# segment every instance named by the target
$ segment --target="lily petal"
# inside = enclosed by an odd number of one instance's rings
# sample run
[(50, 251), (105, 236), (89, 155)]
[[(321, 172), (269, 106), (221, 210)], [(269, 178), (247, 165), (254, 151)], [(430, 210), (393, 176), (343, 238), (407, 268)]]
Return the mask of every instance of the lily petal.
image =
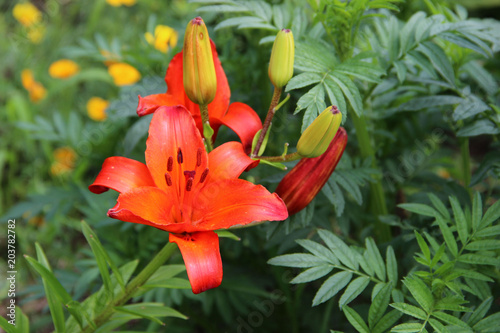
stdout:
[(178, 244), (185, 263), (189, 280), (191, 284), (193, 293), (197, 294), (210, 289), (218, 287), (221, 283), (223, 274), (222, 264), (219, 247), (219, 242), (218, 235), (212, 231), (206, 231), (187, 234), (176, 234), (170, 233), (169, 237), (169, 241)]
[(164, 93), (166, 94), (159, 94), (149, 95), (145, 97), (138, 96), (139, 100), (137, 111), (138, 116), (144, 116), (152, 113), (156, 111), (158, 107), (163, 106), (182, 105), (184, 102), (175, 95)]
[(117, 200), (117, 205), (108, 211), (108, 216), (117, 219), (127, 222), (146, 224), (158, 227), (175, 223), (173, 216), (173, 207), (175, 203), (164, 191), (155, 187), (139, 187), (120, 194)]
[[(170, 196), (178, 198), (186, 185), (185, 171), (190, 172), (197, 170), (194, 180), (196, 182), (200, 179), (202, 172), (206, 169), (208, 157), (200, 134), (196, 127), (193, 119), (188, 111), (182, 106), (162, 106), (154, 113), (149, 130), (149, 136), (147, 141), (146, 156), (146, 163), (157, 187), (167, 192)], [(167, 186), (166, 177), (167, 171), (172, 179), (173, 184)]]
[(99, 194), (111, 189), (121, 193), (125, 192), (137, 187), (148, 186), (154, 186), (154, 182), (146, 165), (140, 162), (124, 157), (109, 157), (104, 162), (101, 170), (93, 183), (89, 186), (89, 190), (94, 193)]
[(238, 178), (241, 174), (244, 171), (248, 168), (253, 168), (257, 166), (260, 161), (251, 159), (244, 151), (241, 143), (232, 141), (222, 144), (211, 152), (208, 154), (210, 171), (209, 174), (209, 178), (213, 180), (230, 179)]
[(263, 127), (260, 118), (254, 110), (249, 106), (243, 103), (235, 102), (230, 105), (226, 115), (222, 119), (222, 123), (234, 131), (239, 137), (243, 145), (245, 152), (249, 155), (251, 148), (253, 139), (256, 133)]
[(274, 193), (270, 193), (267, 189), (260, 185), (255, 185), (247, 181), (239, 179), (226, 179), (218, 181), (211, 182), (201, 189), (196, 198), (194, 198), (192, 220), (194, 224), (201, 228), (208, 230), (215, 230), (240, 225), (245, 225), (255, 221), (263, 221), (267, 220), (271, 221), (287, 219), (288, 215), (286, 206), (279, 196)]

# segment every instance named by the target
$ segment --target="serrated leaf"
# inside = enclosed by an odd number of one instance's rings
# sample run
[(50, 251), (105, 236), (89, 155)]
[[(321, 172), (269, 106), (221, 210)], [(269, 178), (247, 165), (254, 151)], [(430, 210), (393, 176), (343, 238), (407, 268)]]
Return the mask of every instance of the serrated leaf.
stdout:
[(362, 318), (356, 311), (349, 307), (349, 306), (345, 305), (342, 310), (346, 316), (346, 317), (350, 323), (358, 332), (363, 333), (370, 333), (370, 331), (368, 327)]
[(382, 333), (388, 331), (398, 320), (402, 315), (403, 314), (396, 310), (392, 310), (384, 315), (379, 321), (376, 325), (371, 331), (371, 333)]
[(432, 293), (422, 280), (414, 276), (404, 278), (403, 282), (417, 302), (421, 307), (424, 310), (428, 313), (431, 311), (434, 300)]
[(397, 284), (398, 280), (398, 271), (397, 262), (393, 248), (389, 245), (387, 248), (386, 253), (386, 267), (388, 279), (392, 282), (394, 286)]
[(473, 117), (485, 111), (491, 110), (491, 108), (485, 103), (475, 96), (471, 95), (466, 99), (464, 99), (461, 103), (457, 105), (453, 112), (453, 121), (457, 121)]
[(476, 121), (469, 125), (465, 126), (458, 131), (457, 134), (458, 137), (469, 137), (488, 134), (495, 135), (500, 133), (500, 128), (493, 122), (489, 119), (483, 119)]
[(362, 276), (357, 278), (350, 282), (350, 283), (345, 290), (341, 297), (339, 301), (339, 306), (341, 310), (344, 305), (348, 304), (358, 296), (365, 290), (368, 285), (370, 281), (369, 277)]
[(195, 10), (198, 12), (206, 12), (211, 13), (217, 12), (224, 13), (233, 12), (231, 13), (238, 12), (248, 12), (250, 11), (247, 7), (239, 5), (235, 3), (231, 5), (212, 5), (200, 7)]
[(445, 205), (444, 204), (435, 194), (431, 193), (427, 193), (428, 197), (430, 200), (435, 209), (447, 220), (450, 220), (450, 215)]
[(402, 313), (403, 313), (411, 316), (418, 319), (424, 320), (428, 317), (425, 311), (415, 306), (409, 304), (403, 303), (394, 303), (390, 305)]
[(452, 105), (460, 103), (464, 100), (459, 97), (451, 95), (439, 95), (437, 96), (430, 96), (418, 97), (414, 98), (409, 101), (402, 104), (396, 109), (399, 111), (416, 111), (425, 109), (429, 108), (433, 108), (441, 106)]
[(430, 264), (431, 258), (430, 250), (427, 244), (420, 234), (415, 230), (414, 232), (419, 246), (424, 256), (427, 260), (428, 264), (429, 262)]
[(145, 314), (154, 317), (172, 317), (184, 319), (189, 318), (178, 311), (169, 307), (164, 306), (162, 303), (137, 303), (135, 304), (131, 304), (123, 306), (122, 309), (133, 311), (141, 315)]
[(468, 319), (466, 323), (470, 326), (475, 326), (488, 312), (493, 302), (493, 297), (488, 297), (477, 307)]
[(495, 281), (494, 280), (486, 275), (483, 274), (478, 272), (471, 269), (460, 269), (456, 268), (455, 267), (454, 272), (459, 274), (464, 277), (465, 277), (482, 281), (491, 282)]
[(410, 333), (423, 332), (424, 325), (420, 323), (406, 323), (395, 326), (391, 330), (391, 332), (406, 333)]
[(370, 259), (368, 263), (369, 265), (372, 264), (375, 272), (377, 276), (380, 280), (385, 281), (386, 277), (385, 265), (383, 259), (377, 246), (372, 238), (369, 237), (365, 239), (365, 245), (367, 249), (367, 253)]
[(354, 83), (346, 76), (340, 73), (336, 72), (335, 73), (328, 75), (327, 78), (332, 80), (339, 86), (347, 100), (348, 100), (353, 110), (359, 118), (363, 113), (363, 105), (361, 96), (358, 89)]
[(333, 297), (349, 283), (352, 277), (352, 273), (344, 271), (335, 274), (329, 277), (322, 285), (316, 294), (313, 300), (312, 306), (315, 306), (327, 301)]
[(448, 329), (440, 322), (438, 320), (431, 318), (428, 320), (431, 326), (435, 329), (436, 333), (449, 333)]
[(324, 77), (325, 76), (319, 73), (310, 72), (306, 72), (297, 75), (291, 78), (289, 82), (287, 83), (285, 92), (286, 91), (287, 92), (291, 90), (302, 88), (322, 81)]
[(288, 254), (279, 256), (272, 258), (268, 261), (268, 264), (278, 266), (293, 267), (304, 268), (316, 266), (326, 264), (325, 261), (313, 255), (309, 254), (299, 253), (294, 254)]
[(500, 249), (500, 240), (488, 239), (490, 240), (484, 240), (474, 241), (468, 244), (465, 248), (466, 249), (470, 251), (492, 250)]
[(418, 47), (417, 50), (421, 51), (430, 61), (433, 65), (436, 70), (442, 75), (444, 79), (454, 86), (455, 84), (455, 76), (453, 68), (448, 57), (441, 47), (432, 42), (429, 41), (421, 43)]
[(363, 204), (362, 203), (362, 194), (360, 189), (357, 183), (350, 177), (348, 177), (340, 172), (337, 172), (335, 178), (335, 182), (345, 189), (346, 192), (350, 194), (359, 205)]
[(498, 200), (488, 209), (481, 220), (479, 229), (483, 229), (483, 228), (487, 227), (494, 222), (499, 220), (500, 218), (500, 200)]
[(306, 239), (300, 239), (295, 241), (297, 242), (297, 243), (310, 252), (316, 256), (320, 258), (325, 260), (326, 262), (330, 262), (336, 265), (340, 264), (338, 260), (335, 256), (331, 251), (324, 246), (316, 242)]
[(440, 217), (436, 217), (436, 221), (438, 224), (445, 241), (446, 244), (448, 248), (451, 252), (454, 257), (458, 257), (458, 247), (455, 239), (449, 227), (444, 220)]
[(237, 26), (241, 24), (250, 23), (262, 23), (264, 19), (253, 16), (240, 16), (238, 17), (233, 17), (222, 21), (215, 26), (214, 30), (217, 30), (229, 27)]
[(290, 281), (290, 283), (295, 284), (308, 282), (316, 280), (328, 274), (333, 270), (333, 266), (329, 265), (319, 265), (321, 266), (316, 266), (308, 269), (302, 272)]
[(492, 237), (500, 235), (500, 225), (496, 225), (498, 226), (487, 227), (477, 232), (476, 232), (475, 236), (478, 237)]
[(392, 288), (392, 284), (388, 283), (379, 291), (373, 300), (371, 304), (369, 310), (368, 319), (369, 327), (372, 328), (377, 324), (384, 314), (389, 304)]
[(463, 245), (465, 245), (469, 236), (468, 227), (464, 212), (461, 208), (459, 203), (456, 197), (450, 197), (450, 201), (455, 219), (456, 224), (459, 237)]
[(318, 233), (321, 238), (330, 249), (344, 265), (352, 269), (357, 270), (359, 267), (354, 259), (354, 255), (352, 251), (340, 238), (336, 236), (332, 233), (324, 229), (319, 229)]
[(324, 88), (330, 100), (330, 103), (337, 106), (339, 110), (344, 111), (345, 111), (347, 107), (346, 103), (345, 98), (340, 88), (334, 81), (330, 80), (326, 80), (322, 83), (324, 84)]
[(442, 312), (432, 312), (432, 314), (431, 315), (440, 320), (450, 325), (453, 325), (465, 328), (469, 328), (469, 327), (466, 323), (452, 315)]
[(467, 254), (463, 254), (458, 257), (458, 261), (465, 263), (483, 265), (500, 266), (500, 259), (494, 257), (484, 256), (486, 255), (474, 254), (469, 253)]

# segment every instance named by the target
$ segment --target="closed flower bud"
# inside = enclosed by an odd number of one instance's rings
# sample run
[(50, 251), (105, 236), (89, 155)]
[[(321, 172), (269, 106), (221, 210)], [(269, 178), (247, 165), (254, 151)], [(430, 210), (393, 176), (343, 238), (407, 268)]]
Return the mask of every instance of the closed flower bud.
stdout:
[(294, 40), (292, 31), (288, 29), (284, 29), (279, 31), (274, 42), (271, 55), (268, 71), (269, 77), (273, 85), (277, 88), (281, 88), (286, 85), (293, 75), (294, 55)]
[(214, 99), (217, 88), (217, 82), (214, 63), (210, 41), (207, 29), (201, 17), (195, 17), (187, 26), (184, 39), (183, 54), (183, 80), (185, 92), (190, 100), (197, 104), (206, 105)]
[(302, 156), (311, 158), (319, 156), (325, 152), (338, 130), (343, 116), (336, 106), (330, 106), (323, 111), (307, 128), (303, 133), (298, 142), (297, 147), (297, 152)]
[(345, 149), (347, 142), (347, 133), (343, 128), (339, 128), (337, 133), (325, 153), (318, 157), (314, 158), (303, 158), (282, 180), (277, 187), (276, 192), (286, 204), (290, 216), (305, 208), (314, 198), (322, 188), (329, 178), (335, 169)]

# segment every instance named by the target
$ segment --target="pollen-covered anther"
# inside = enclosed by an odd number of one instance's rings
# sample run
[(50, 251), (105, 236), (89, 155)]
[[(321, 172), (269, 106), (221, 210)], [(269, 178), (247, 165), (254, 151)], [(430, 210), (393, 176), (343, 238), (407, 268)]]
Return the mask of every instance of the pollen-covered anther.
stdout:
[(187, 192), (191, 191), (193, 184), (193, 178), (188, 178), (186, 182), (186, 191), (189, 191)]
[(171, 155), (168, 159), (167, 167), (167, 171), (170, 172), (173, 170), (173, 158)]
[(198, 148), (197, 151), (197, 161), (196, 166), (199, 167), (201, 165), (202, 161), (202, 148)]
[(181, 148), (179, 146), (177, 154), (177, 162), (180, 164), (184, 163), (183, 162), (183, 156)]
[(172, 179), (171, 175), (167, 172), (166, 174), (165, 172), (165, 179), (168, 186), (172, 186), (173, 182), (172, 184)]
[(199, 182), (202, 183), (206, 180), (207, 176), (208, 176), (209, 170), (210, 169), (206, 168), (201, 175), (200, 178)]

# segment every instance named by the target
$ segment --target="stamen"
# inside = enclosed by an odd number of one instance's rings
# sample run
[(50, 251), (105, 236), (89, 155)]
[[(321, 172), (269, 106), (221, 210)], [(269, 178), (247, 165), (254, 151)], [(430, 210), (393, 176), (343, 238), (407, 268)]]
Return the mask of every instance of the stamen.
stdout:
[(199, 167), (201, 165), (202, 161), (202, 148), (198, 148), (197, 153), (197, 162), (196, 166)]
[(171, 172), (173, 169), (173, 158), (171, 155), (168, 159), (167, 170), (169, 172)]
[(208, 175), (209, 170), (207, 167), (203, 172), (200, 178), (200, 181), (198, 182), (202, 183), (204, 182)]
[(181, 148), (179, 146), (177, 156), (177, 162), (180, 164), (184, 163), (183, 162), (183, 156)]
[(186, 181), (190, 178), (194, 178), (196, 174), (196, 171), (192, 170), (194, 171), (184, 171), (184, 176), (186, 177)]
[(172, 184), (172, 179), (169, 173), (167, 173), (169, 172), (165, 173), (165, 179), (168, 186), (172, 186), (173, 182)]
[(193, 184), (193, 178), (189, 178), (186, 183), (186, 191), (191, 191)]

